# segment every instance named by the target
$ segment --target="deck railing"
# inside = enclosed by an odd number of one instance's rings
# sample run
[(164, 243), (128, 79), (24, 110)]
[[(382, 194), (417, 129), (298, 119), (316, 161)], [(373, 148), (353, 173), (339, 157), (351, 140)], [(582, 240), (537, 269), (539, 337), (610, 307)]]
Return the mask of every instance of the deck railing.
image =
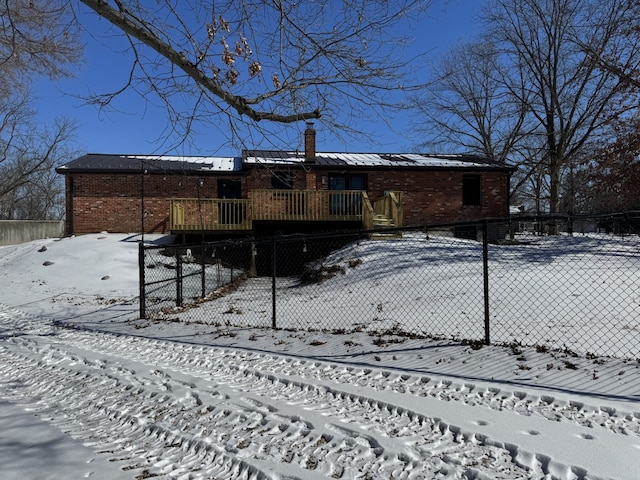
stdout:
[[(261, 189), (250, 191), (248, 199), (210, 199), (181, 198), (170, 200), (170, 231), (227, 230), (251, 230), (253, 221), (351, 221), (362, 222), (364, 228), (371, 229), (373, 224), (374, 207), (365, 191), (355, 190), (336, 191), (332, 190), (286, 190)], [(390, 218), (394, 217), (392, 207), (385, 208), (383, 212), (390, 211)]]
[(175, 231), (230, 230), (251, 230), (250, 201), (246, 199), (204, 199), (182, 198), (170, 200), (170, 230)]
[(362, 215), (363, 191), (355, 190), (336, 191), (318, 190), (254, 190), (249, 193), (252, 205), (252, 220), (290, 221), (294, 220), (317, 221), (329, 220), (340, 221), (361, 221)]
[(363, 191), (363, 198), (362, 223), (364, 228), (368, 230), (373, 229), (374, 223), (374, 212), (375, 214), (374, 208), (371, 202), (367, 193)]

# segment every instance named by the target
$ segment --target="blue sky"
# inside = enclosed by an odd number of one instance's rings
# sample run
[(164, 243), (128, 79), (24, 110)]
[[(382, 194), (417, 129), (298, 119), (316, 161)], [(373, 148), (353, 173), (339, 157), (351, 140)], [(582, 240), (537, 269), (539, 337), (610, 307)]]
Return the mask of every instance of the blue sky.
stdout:
[[(34, 88), (36, 109), (43, 123), (51, 122), (58, 116), (64, 116), (76, 121), (78, 146), (81, 153), (122, 153), (133, 154), (166, 153), (192, 155), (237, 155), (239, 150), (229, 144), (225, 135), (211, 128), (200, 132), (191, 138), (191, 142), (170, 150), (161, 145), (167, 121), (164, 108), (150, 104), (133, 92), (129, 92), (119, 99), (116, 110), (102, 112), (96, 105), (88, 105), (79, 97), (90, 94), (107, 93), (122, 86), (128, 76), (129, 58), (126, 53), (127, 43), (123, 38), (108, 34), (108, 23), (86, 9), (81, 12), (81, 20), (95, 35), (85, 35), (86, 48), (85, 59), (74, 78), (54, 82), (47, 79), (37, 81)], [(415, 51), (428, 51), (427, 62), (436, 62), (439, 55), (458, 42), (468, 40), (480, 29), (473, 18), (481, 4), (481, 0), (436, 0), (430, 15), (415, 35)], [(365, 124), (376, 142), (350, 140), (346, 143), (318, 129), (317, 151), (380, 152), (403, 152), (414, 151), (416, 142), (411, 133), (411, 122), (417, 121), (409, 111), (391, 118), (393, 131), (381, 120)], [(429, 65), (424, 65), (425, 76), (429, 74)], [(253, 145), (253, 148), (271, 148), (264, 145)], [(293, 146), (282, 145), (283, 150)]]

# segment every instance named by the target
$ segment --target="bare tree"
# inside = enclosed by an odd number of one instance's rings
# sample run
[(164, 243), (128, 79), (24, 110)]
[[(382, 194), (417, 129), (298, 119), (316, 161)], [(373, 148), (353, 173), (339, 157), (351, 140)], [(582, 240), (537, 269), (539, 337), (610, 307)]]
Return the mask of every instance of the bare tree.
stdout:
[(522, 99), (539, 125), (540, 133), (545, 140), (541, 157), (545, 163), (549, 184), (550, 212), (559, 212), (560, 202), (560, 190), (563, 168), (578, 157), (584, 145), (609, 122), (612, 107), (624, 92), (620, 79), (609, 71), (600, 69), (583, 51), (582, 45), (589, 45), (592, 50), (616, 56), (624, 55), (629, 63), (638, 64), (638, 42), (630, 46), (624, 33), (632, 17), (633, 11), (628, 0), (614, 0), (607, 2), (584, 0), (491, 0), (488, 5), (485, 14), (493, 35), (502, 47), (502, 55), (512, 68), (520, 72), (522, 77), (528, 79), (529, 95)]
[[(485, 117), (494, 121), (493, 131), (510, 131), (513, 142), (501, 142), (508, 147), (493, 153), (500, 159), (508, 158), (510, 163), (524, 165), (525, 175), (516, 176), (523, 187), (529, 177), (535, 178), (535, 188), (548, 184), (548, 203), (550, 212), (558, 212), (561, 206), (561, 187), (565, 170), (576, 163), (590, 140), (603, 133), (627, 93), (623, 81), (610, 70), (601, 68), (586, 51), (597, 52), (604, 58), (619, 58), (624, 65), (636, 69), (640, 60), (638, 37), (628, 35), (628, 25), (635, 20), (631, 0), (612, 0), (605, 2), (594, 0), (488, 0), (482, 13), (487, 29), (479, 42), (494, 45), (491, 66), (487, 71), (486, 58), (475, 54), (468, 65), (461, 61), (457, 74), (462, 78), (472, 74), (477, 78), (472, 88), (459, 81), (460, 91), (448, 90), (447, 97), (452, 104), (467, 106), (471, 102), (480, 103), (489, 99), (491, 103), (490, 115), (470, 116), (464, 109), (454, 113), (458, 117), (464, 114), (468, 125), (465, 132), (487, 131)], [(483, 143), (489, 136), (467, 136), (477, 148), (484, 148)], [(511, 118), (500, 114), (508, 107), (517, 115)], [(538, 165), (542, 166), (546, 180), (541, 179)], [(513, 121), (523, 115), (522, 121)], [(528, 159), (522, 155), (527, 151)]]
[[(638, 91), (640, 88), (640, 72), (634, 62), (630, 60), (630, 56), (617, 53), (617, 55), (607, 51), (596, 50), (591, 44), (579, 42), (583, 50), (598, 67), (608, 71), (620, 78), (628, 87), (632, 91)], [(634, 19), (626, 25), (626, 29), (622, 32), (624, 36), (630, 39), (630, 46), (635, 43), (633, 39), (640, 33), (640, 3), (634, 0), (629, 0), (628, 8), (634, 13), (632, 15)]]
[(34, 113), (30, 108), (26, 94), (19, 96), (8, 99), (0, 99), (0, 219), (41, 219), (60, 218), (61, 213), (63, 188), (60, 178), (55, 176), (54, 168), (70, 158), (72, 152), (74, 127), (73, 122), (59, 119), (53, 127), (43, 129), (37, 124)]
[(514, 151), (520, 146), (520, 140), (528, 132), (525, 124), (527, 109), (511, 95), (512, 80), (506, 81), (495, 46), (490, 42), (460, 44), (445, 55), (433, 74), (435, 78), (426, 95), (422, 93), (416, 96), (415, 102), (421, 118), (428, 118), (427, 122), (419, 124), (416, 128), (424, 139), (422, 146), (451, 149), (458, 149), (479, 154), (503, 163), (513, 158)]
[(0, 71), (4, 79), (0, 86), (0, 96), (6, 96), (17, 87), (24, 88), (35, 75), (42, 75), (55, 78), (70, 75), (70, 67), (80, 60), (82, 49), (79, 40), (79, 30), (69, 3), (62, 0), (1, 0), (0, 5)]
[(54, 168), (68, 158), (74, 128), (71, 122), (59, 119), (55, 125), (47, 127), (39, 125), (30, 104), (30, 82), (36, 76), (47, 76), (53, 79), (69, 75), (73, 65), (79, 61), (82, 50), (78, 35), (78, 30), (70, 4), (62, 1), (32, 0), (1, 0), (0, 5), (0, 70), (3, 80), (0, 84), (0, 219), (31, 219), (60, 218), (61, 213), (63, 186), (58, 178), (54, 176)]
[(435, 79), (427, 92), (416, 96), (415, 103), (422, 118), (428, 118), (427, 122), (419, 124), (416, 129), (425, 140), (421, 146), (474, 153), (519, 168), (512, 177), (511, 201), (540, 213), (542, 204), (549, 204), (541, 196), (543, 192), (539, 165), (540, 139), (534, 135), (538, 124), (530, 116), (528, 102), (521, 101), (529, 94), (526, 79), (518, 75), (522, 72), (508, 70), (501, 62), (500, 55), (494, 43), (488, 39), (475, 43), (462, 44), (453, 48), (443, 57), (435, 71)]
[[(127, 37), (130, 47), (131, 63), (123, 85), (114, 92), (97, 92), (91, 100), (103, 107), (110, 106), (115, 98), (125, 91), (133, 90), (148, 101), (160, 101), (166, 108), (170, 137), (179, 141), (187, 140), (196, 123), (217, 129), (243, 144), (269, 142), (271, 134), (310, 120), (319, 120), (339, 135), (364, 133), (355, 120), (383, 114), (400, 103), (399, 96), (417, 86), (419, 66), (406, 53), (407, 38), (403, 35), (429, 6), (430, 0), (312, 0), (304, 2), (285, 2), (281, 0), (159, 0), (152, 2), (127, 0), (0, 0), (0, 70), (7, 81), (0, 86), (0, 99), (13, 98), (17, 90), (23, 96), (33, 75), (47, 75), (54, 78), (68, 74), (81, 55), (78, 33), (83, 19), (82, 8), (87, 7), (111, 24), (111, 29)], [(4, 155), (0, 160), (4, 178), (0, 192), (4, 199), (17, 198), (26, 178), (32, 178), (52, 157), (45, 152), (29, 159), (22, 147), (24, 140), (12, 109), (20, 104), (6, 101), (0, 107), (6, 123), (2, 129)], [(68, 137), (69, 125), (54, 128), (51, 147), (62, 145), (55, 139)], [(84, 28), (87, 34), (101, 35), (91, 29)], [(249, 135), (262, 136), (256, 140), (248, 140)], [(40, 150), (34, 143), (30, 151)]]
[(399, 92), (409, 91), (417, 85), (413, 62), (405, 55), (406, 40), (395, 27), (403, 22), (407, 25), (428, 7), (429, 1), (419, 0), (384, 1), (380, 0), (352, 0), (289, 2), (278, 0), (197, 0), (144, 2), (117, 0), (79, 0), (128, 36), (132, 54), (131, 69), (124, 85), (118, 91), (94, 96), (93, 100), (102, 106), (107, 106), (123, 91), (133, 89), (146, 98), (156, 97), (165, 105), (173, 132), (186, 137), (196, 121), (204, 121), (240, 139), (245, 135), (306, 121), (319, 119), (338, 133), (359, 132), (359, 126), (348, 121), (359, 115), (363, 118), (396, 106)]

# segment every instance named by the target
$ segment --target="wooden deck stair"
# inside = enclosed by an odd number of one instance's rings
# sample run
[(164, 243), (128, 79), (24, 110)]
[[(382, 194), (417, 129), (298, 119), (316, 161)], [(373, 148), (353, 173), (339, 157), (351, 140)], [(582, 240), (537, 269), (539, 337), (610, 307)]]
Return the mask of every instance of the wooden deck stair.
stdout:
[(382, 214), (374, 214), (373, 218), (373, 222), (374, 228), (394, 227), (393, 219)]
[[(373, 229), (395, 228), (396, 226), (391, 218), (382, 214), (373, 214)], [(398, 238), (402, 237), (402, 233), (398, 231), (392, 231), (387, 233), (385, 232), (378, 232), (370, 234), (370, 239), (381, 239)]]

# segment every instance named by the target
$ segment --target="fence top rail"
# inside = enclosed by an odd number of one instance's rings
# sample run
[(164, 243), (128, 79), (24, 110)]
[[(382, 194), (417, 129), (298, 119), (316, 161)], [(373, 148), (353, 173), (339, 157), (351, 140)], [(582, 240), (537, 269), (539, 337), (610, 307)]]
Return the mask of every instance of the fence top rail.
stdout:
[(357, 194), (359, 195), (367, 193), (363, 190), (316, 190), (294, 189), (252, 189), (251, 192), (263, 193), (270, 194), (276, 193), (281, 194), (298, 194), (303, 193), (311, 195), (326, 195)]
[(486, 219), (490, 222), (503, 222), (507, 219), (516, 220), (533, 221), (568, 220), (595, 220), (618, 219), (640, 219), (640, 210), (636, 211), (630, 211), (601, 214), (551, 214), (529, 215), (516, 214), (509, 217)]

